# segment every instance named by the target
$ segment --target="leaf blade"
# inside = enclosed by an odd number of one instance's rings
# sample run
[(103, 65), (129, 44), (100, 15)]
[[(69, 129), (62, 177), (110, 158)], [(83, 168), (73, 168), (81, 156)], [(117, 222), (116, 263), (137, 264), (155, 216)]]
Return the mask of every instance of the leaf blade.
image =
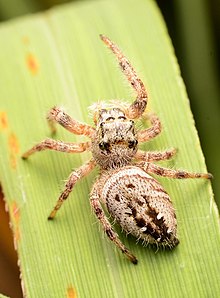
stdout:
[[(78, 296), (112, 297), (134, 297), (138, 293), (140, 297), (173, 297), (192, 294), (196, 297), (218, 293), (217, 273), (219, 261), (218, 256), (219, 233), (218, 218), (213, 205), (209, 207), (212, 194), (210, 184), (203, 181), (174, 181), (158, 179), (170, 194), (177, 211), (181, 244), (175, 251), (154, 254), (153, 250), (135, 244), (135, 240), (120, 233), (120, 238), (139, 258), (139, 266), (133, 266), (124, 259), (100, 233), (99, 228), (91, 212), (88, 201), (89, 190), (96, 175), (92, 174), (78, 184), (54, 222), (46, 222), (47, 215), (53, 206), (62, 186), (60, 182), (67, 177), (73, 166), (77, 167), (90, 157), (88, 153), (70, 156), (55, 152), (42, 152), (25, 162), (19, 159), (19, 154), (33, 144), (50, 134), (43, 117), (51, 106), (63, 104), (70, 109), (70, 113), (75, 119), (91, 123), (87, 113), (87, 107), (101, 98), (134, 98), (114, 63), (114, 59), (99, 41), (98, 34), (104, 33), (113, 39), (122, 49), (147, 85), (151, 95), (149, 105), (161, 118), (164, 128), (162, 135), (143, 147), (156, 150), (176, 146), (179, 150), (179, 155), (169, 163), (177, 168), (182, 167), (196, 171), (206, 171), (205, 165), (186, 94), (164, 24), (153, 2), (142, 2), (138, 9), (132, 0), (127, 6), (124, 2), (95, 2), (75, 4), (54, 9), (48, 13), (10, 23), (1, 29), (0, 38), (5, 40), (5, 49), (1, 51), (1, 65), (5, 65), (5, 87), (1, 88), (1, 98), (8, 98), (1, 104), (8, 117), (8, 126), (1, 136), (3, 147), (1, 151), (1, 179), (9, 208), (21, 263), (21, 269), (28, 298), (45, 296), (64, 297), (67, 293), (76, 292)], [(60, 129), (56, 138), (68, 141), (80, 140)], [(213, 280), (208, 278), (203, 266), (207, 262)], [(13, 58), (7, 65), (4, 61), (6, 55)], [(17, 74), (16, 80), (11, 81), (11, 73)], [(12, 144), (18, 145), (9, 146), (9, 136), (13, 139)], [(110, 25), (113, 18), (117, 31)], [(129, 20), (136, 20), (131, 25)], [(14, 48), (17, 54), (13, 57)], [(12, 167), (14, 161), (17, 168)]]

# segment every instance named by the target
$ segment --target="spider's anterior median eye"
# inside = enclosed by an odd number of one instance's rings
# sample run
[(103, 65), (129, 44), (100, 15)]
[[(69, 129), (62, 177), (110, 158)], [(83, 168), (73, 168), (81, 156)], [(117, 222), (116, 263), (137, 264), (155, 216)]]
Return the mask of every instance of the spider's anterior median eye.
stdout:
[(110, 145), (108, 142), (103, 142), (103, 141), (99, 143), (99, 148), (102, 150), (107, 150), (108, 152)]
[(114, 121), (115, 119), (115, 118), (111, 116), (107, 118), (106, 117), (106, 121)]
[(126, 120), (126, 117), (124, 116), (119, 116), (118, 119), (122, 120)]
[(138, 141), (136, 140), (132, 140), (128, 141), (128, 147), (131, 148), (135, 148), (138, 143)]

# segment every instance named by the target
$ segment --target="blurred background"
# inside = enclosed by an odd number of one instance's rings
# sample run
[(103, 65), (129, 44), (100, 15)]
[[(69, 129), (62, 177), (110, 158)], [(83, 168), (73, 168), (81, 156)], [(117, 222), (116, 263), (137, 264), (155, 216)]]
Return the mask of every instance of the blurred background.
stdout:
[[(206, 162), (209, 171), (214, 175), (213, 186), (216, 202), (220, 208), (220, 185), (218, 182), (220, 179), (220, 159), (218, 155), (220, 152), (220, 86), (219, 84), (220, 74), (220, 9), (219, 0), (156, 0), (157, 3), (163, 15), (168, 28), (169, 33), (172, 40), (190, 100), (191, 107), (195, 120)], [(9, 225), (9, 218), (5, 209), (2, 191), (0, 194), (0, 217), (1, 221), (0, 230), (0, 293), (7, 295), (12, 298), (18, 298), (22, 297), (19, 276), (19, 271), (17, 265), (17, 256), (13, 244), (13, 239)], [(72, 1), (64, 0), (0, 0), (0, 22), (7, 22), (8, 20), (28, 14), (46, 10), (55, 5), (62, 4)]]

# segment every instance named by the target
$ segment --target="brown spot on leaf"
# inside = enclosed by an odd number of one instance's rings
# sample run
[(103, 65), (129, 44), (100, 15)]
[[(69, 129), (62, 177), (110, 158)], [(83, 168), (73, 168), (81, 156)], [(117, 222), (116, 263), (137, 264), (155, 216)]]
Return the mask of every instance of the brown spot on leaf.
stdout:
[(16, 250), (17, 248), (17, 244), (21, 237), (20, 236), (20, 231), (19, 227), (20, 219), (20, 210), (16, 202), (15, 201), (11, 203), (10, 208), (11, 217), (13, 225), (14, 239), (14, 243)]
[(8, 123), (7, 116), (6, 112), (2, 111), (0, 111), (0, 130), (4, 130), (8, 128)]
[(28, 45), (29, 45), (30, 41), (28, 36), (24, 36), (23, 38), (22, 36), (22, 40), (23, 44)]
[(15, 169), (17, 165), (17, 155), (19, 154), (19, 150), (20, 148), (18, 140), (15, 134), (14, 133), (10, 133), (8, 138), (8, 142), (10, 158), (10, 163), (13, 169)]
[(70, 286), (67, 290), (67, 298), (77, 298), (77, 296), (75, 288), (71, 287)]
[(28, 68), (33, 75), (36, 75), (38, 73), (39, 69), (39, 64), (36, 57), (31, 53), (28, 53), (26, 57), (26, 61)]

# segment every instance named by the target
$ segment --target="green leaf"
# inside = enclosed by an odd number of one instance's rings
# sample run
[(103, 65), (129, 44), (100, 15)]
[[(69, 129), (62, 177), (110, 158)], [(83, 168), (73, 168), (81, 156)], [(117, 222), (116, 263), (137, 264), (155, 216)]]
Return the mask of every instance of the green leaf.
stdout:
[[(139, 1), (138, 6), (135, 1), (128, 1), (92, 1), (72, 4), (56, 8), (44, 13), (3, 24), (0, 28), (0, 38), (3, 45), (0, 50), (1, 75), (0, 98), (1, 107), (0, 120), (1, 127), (0, 170), (0, 178), (10, 215), (15, 241), (18, 251), (24, 291), (28, 297), (199, 297), (218, 297), (220, 293), (218, 275), (220, 263), (219, 254), (220, 235), (219, 230), (219, 219), (211, 188), (210, 182), (202, 180), (173, 181), (168, 179), (157, 178), (171, 196), (177, 215), (180, 244), (175, 250), (154, 252), (150, 247), (144, 247), (133, 238), (120, 232), (120, 227), (116, 227), (122, 241), (139, 258), (139, 264), (135, 267), (106, 239), (91, 211), (88, 194), (98, 172), (94, 172), (78, 183), (53, 222), (48, 222), (47, 217), (55, 203), (63, 185), (62, 181), (67, 178), (72, 168), (76, 168), (90, 158), (89, 153), (71, 155), (50, 151), (38, 153), (26, 161), (21, 160), (20, 155), (37, 142), (51, 135), (44, 116), (53, 105), (64, 106), (74, 119), (92, 124), (92, 120), (88, 113), (88, 106), (100, 100), (117, 99), (132, 101), (135, 96), (120, 72), (114, 59), (99, 39), (99, 33), (105, 34), (117, 43), (129, 59), (148, 88), (150, 97), (148, 109), (158, 114), (163, 124), (163, 133), (157, 138), (142, 147), (146, 150), (160, 150), (171, 147), (178, 147), (178, 155), (165, 165), (169, 167), (182, 168), (192, 171), (206, 172), (205, 164), (186, 93), (166, 28), (159, 12), (153, 1)], [(60, 127), (55, 138), (67, 141), (80, 141), (86, 138), (71, 135)]]
[(0, 294), (0, 298), (8, 298), (10, 297)]

